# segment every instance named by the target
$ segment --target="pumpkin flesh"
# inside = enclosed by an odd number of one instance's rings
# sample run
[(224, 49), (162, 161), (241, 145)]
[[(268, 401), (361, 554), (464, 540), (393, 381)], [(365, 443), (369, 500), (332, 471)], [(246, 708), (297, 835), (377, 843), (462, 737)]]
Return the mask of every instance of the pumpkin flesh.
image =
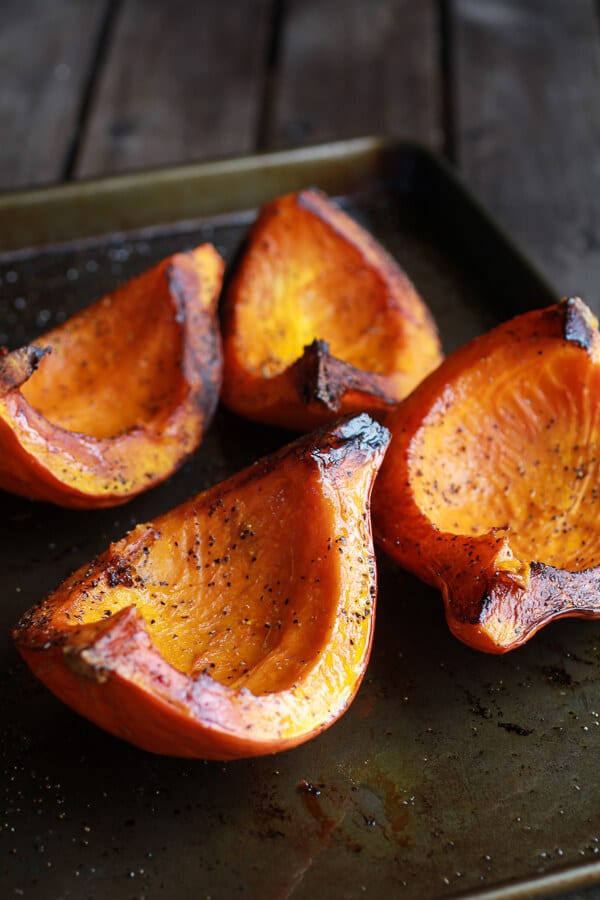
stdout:
[(75, 507), (92, 507), (118, 504), (165, 479), (198, 445), (216, 407), (221, 380), (222, 358), (216, 311), (224, 263), (211, 245), (204, 245), (191, 252), (171, 257), (42, 336), (37, 344), (0, 356), (0, 488), (32, 498)]
[(454, 353), (406, 402), (391, 419), (392, 445), (375, 492), (374, 515), (377, 537), (394, 559), (443, 591), (449, 625), (460, 638), (480, 649), (501, 653), (520, 645), (548, 621), (565, 616), (600, 616), (600, 525), (597, 514), (600, 451), (600, 343), (594, 318), (581, 301), (572, 299), (556, 307), (519, 316)]
[(264, 206), (251, 232), (225, 298), (224, 321), (224, 403), (238, 414), (267, 423), (306, 430), (343, 412), (386, 410), (409, 392), (441, 360), (441, 350), (434, 323), (423, 301), (395, 261), (355, 222), (315, 190), (283, 196)]
[(38, 607), (25, 616), (15, 631), (16, 645), (36, 675), (65, 702), (106, 729), (148, 750), (175, 755), (226, 758), (272, 752), (296, 745), (328, 727), (346, 709), (359, 685), (369, 657), (373, 627), (376, 579), (368, 506), (372, 483), (387, 444), (387, 432), (365, 415), (287, 447), (146, 525), (141, 525), (87, 567), (82, 568)]

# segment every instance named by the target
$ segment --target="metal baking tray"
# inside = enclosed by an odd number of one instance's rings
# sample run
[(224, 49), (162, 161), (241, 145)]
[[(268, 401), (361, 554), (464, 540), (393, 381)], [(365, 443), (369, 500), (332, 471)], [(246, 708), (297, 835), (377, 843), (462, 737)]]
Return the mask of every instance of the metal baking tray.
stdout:
[[(8, 633), (21, 614), (77, 567), (133, 527), (289, 440), (284, 432), (255, 425), (220, 411), (199, 453), (165, 484), (121, 508), (87, 512), (67, 511), (1, 493), (0, 721), (3, 782), (0, 804), (0, 881), (2, 897), (53, 898), (273, 898), (454, 897), (506, 898), (539, 896), (600, 882), (600, 806), (598, 802), (597, 748), (600, 740), (600, 622), (562, 621), (545, 629), (525, 647), (500, 658), (476, 653), (450, 636), (437, 594), (381, 557), (376, 636), (371, 663), (356, 701), (339, 723), (310, 743), (280, 755), (225, 764), (156, 757), (119, 741), (71, 712), (35, 681), (18, 658)], [(517, 311), (554, 302), (556, 296), (476, 204), (446, 166), (419, 147), (375, 138), (0, 196), (0, 343), (18, 346), (168, 253), (209, 239), (231, 260), (259, 203), (281, 192), (315, 184), (337, 197), (400, 260), (433, 310), (447, 351)]]

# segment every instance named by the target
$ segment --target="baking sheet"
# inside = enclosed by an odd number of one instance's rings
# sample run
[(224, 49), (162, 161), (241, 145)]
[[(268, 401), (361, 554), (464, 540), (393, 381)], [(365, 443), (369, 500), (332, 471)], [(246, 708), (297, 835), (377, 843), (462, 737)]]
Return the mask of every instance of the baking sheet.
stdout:
[[(482, 655), (462, 645), (447, 632), (440, 597), (381, 556), (375, 647), (365, 681), (351, 710), (327, 733), (298, 749), (270, 757), (224, 764), (155, 757), (113, 738), (68, 710), (28, 674), (8, 636), (19, 615), (113, 539), (289, 440), (284, 432), (251, 424), (221, 410), (199, 453), (164, 485), (117, 510), (67, 511), (0, 493), (0, 561), (3, 575), (0, 614), (0, 718), (3, 785), (0, 806), (0, 881), (3, 896), (46, 898), (319, 898), (491, 896), (534, 897), (600, 881), (600, 813), (597, 794), (597, 751), (600, 734), (600, 623), (564, 620), (545, 629), (525, 647), (502, 658)], [(256, 204), (279, 191), (314, 184), (335, 192), (346, 209), (368, 227), (402, 263), (432, 308), (448, 351), (518, 310), (553, 302), (553, 293), (487, 219), (442, 165), (417, 146), (366, 140), (228, 163), (224, 170), (201, 166), (133, 178), (141, 216), (131, 209), (132, 178), (0, 198), (0, 342), (16, 347), (169, 253), (209, 239), (231, 260), (254, 213), (242, 204)], [(55, 231), (62, 239), (85, 234), (85, 239), (50, 244), (59, 208), (61, 216)], [(18, 240), (9, 226), (18, 209)]]

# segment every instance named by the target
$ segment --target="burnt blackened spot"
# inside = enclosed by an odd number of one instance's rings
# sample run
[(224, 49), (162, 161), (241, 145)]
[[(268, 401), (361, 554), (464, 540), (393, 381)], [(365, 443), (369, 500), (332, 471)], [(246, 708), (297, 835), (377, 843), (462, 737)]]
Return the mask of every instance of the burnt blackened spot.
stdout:
[[(52, 615), (44, 601), (41, 602), (23, 614), (13, 631), (13, 637), (17, 644), (26, 646), (30, 649), (47, 651), (55, 647), (60, 647), (66, 645), (67, 635), (63, 632), (59, 632), (52, 629)], [(48, 637), (49, 628), (52, 634)]]
[(5, 348), (1, 348), (0, 361), (0, 396), (18, 388), (25, 383), (37, 368), (42, 358), (52, 350), (49, 346), (44, 348), (34, 345), (29, 345), (9, 353)]
[(597, 331), (594, 317), (584, 302), (579, 297), (571, 297), (564, 301), (564, 321), (563, 332), (566, 340), (576, 344), (587, 351), (591, 349)]
[(338, 411), (344, 386), (330, 378), (330, 374), (327, 370), (327, 361), (330, 356), (329, 344), (323, 340), (316, 339), (309, 345), (304, 347), (303, 355), (298, 364), (298, 390), (302, 400), (307, 406), (316, 401), (334, 412)]
[(115, 558), (106, 566), (106, 580), (109, 587), (114, 588), (120, 586), (129, 587), (133, 587), (135, 572), (133, 568), (126, 560)]
[(380, 376), (357, 368), (331, 355), (329, 345), (325, 340), (315, 339), (311, 344), (304, 347), (303, 354), (293, 367), (293, 374), (300, 399), (306, 406), (316, 402), (330, 412), (335, 413), (339, 411), (342, 399), (348, 391), (355, 390), (377, 398), (390, 405), (394, 402), (386, 393)]
[(521, 726), (512, 723), (508, 723), (498, 722), (497, 724), (499, 728), (501, 728), (511, 733), (517, 734), (519, 736), (528, 736), (533, 733), (533, 729), (526, 729)]
[(100, 664), (95, 661), (93, 651), (66, 646), (63, 651), (64, 655), (64, 660), (69, 669), (77, 676), (101, 685), (108, 680), (110, 674), (106, 667)]
[(167, 266), (166, 274), (170, 292), (175, 302), (175, 321), (179, 324), (183, 323), (186, 319), (191, 298), (195, 295), (198, 290), (198, 278), (194, 270), (190, 267), (185, 267), (176, 263), (172, 263)]

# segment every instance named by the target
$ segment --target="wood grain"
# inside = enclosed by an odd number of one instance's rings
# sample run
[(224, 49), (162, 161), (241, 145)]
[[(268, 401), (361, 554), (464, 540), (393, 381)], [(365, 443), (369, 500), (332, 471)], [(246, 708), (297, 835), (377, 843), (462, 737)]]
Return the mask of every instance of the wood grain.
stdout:
[(76, 134), (80, 104), (94, 56), (94, 50), (108, 5), (106, 0), (27, 0), (3, 0), (0, 4), (0, 117), (0, 188), (5, 189), (53, 181), (60, 178)]
[(124, 0), (105, 68), (101, 73), (76, 170), (78, 176), (111, 173), (202, 158), (244, 153), (254, 149), (255, 135), (262, 96), (272, 0), (243, 0), (232, 4), (218, 0), (168, 0)]
[(288, 0), (285, 6), (276, 86), (274, 90), (269, 130), (269, 145), (278, 147), (370, 133), (410, 136), (434, 146), (441, 144), (440, 92), (437, 4), (431, 0), (371, 0), (367, 3), (362, 0)]
[(456, 158), (464, 177), (487, 205), (537, 263), (561, 294), (581, 294), (599, 312), (600, 273), (600, 38), (596, 6), (592, 0), (485, 0), (455, 0), (451, 9), (451, 34)]

